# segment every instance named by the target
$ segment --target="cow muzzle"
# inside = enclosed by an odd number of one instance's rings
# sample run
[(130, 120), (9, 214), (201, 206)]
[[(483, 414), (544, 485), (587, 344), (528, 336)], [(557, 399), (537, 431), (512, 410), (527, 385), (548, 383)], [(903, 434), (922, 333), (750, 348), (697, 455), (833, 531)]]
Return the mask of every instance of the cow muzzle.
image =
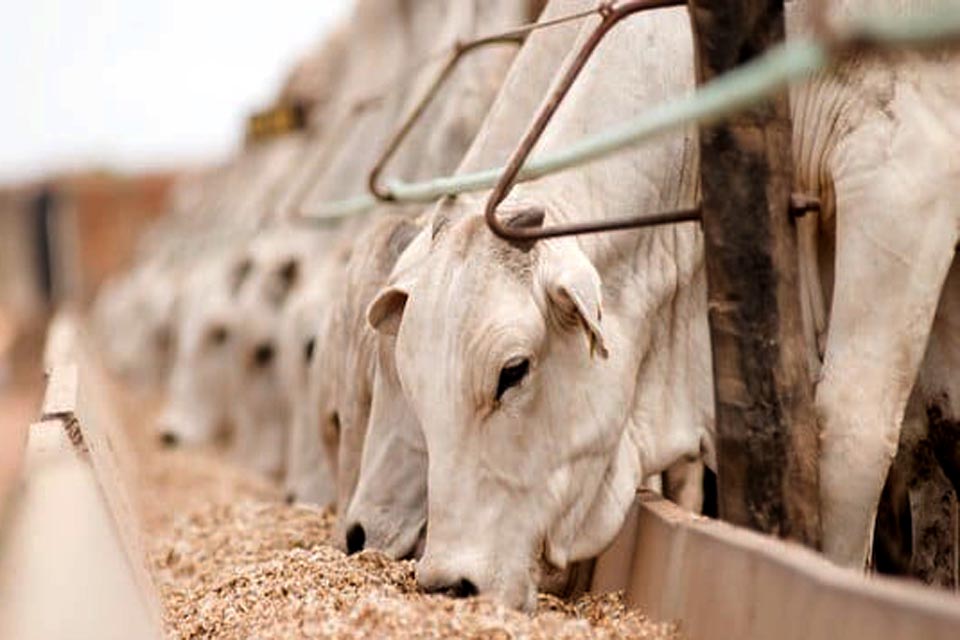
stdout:
[(368, 549), (375, 549), (394, 559), (417, 559), (422, 555), (425, 538), (425, 524), (422, 517), (417, 522), (400, 524), (385, 522), (383, 517), (350, 519), (348, 510), (348, 524), (345, 530), (345, 551), (349, 555)]
[(426, 555), (418, 562), (416, 573), (418, 583), (423, 590), (429, 593), (441, 593), (460, 598), (481, 595), (488, 595), (511, 607), (527, 611), (535, 610), (537, 602), (536, 579), (527, 569), (517, 571), (507, 567), (497, 566), (503, 572), (497, 574), (497, 580), (493, 580), (493, 574), (488, 569), (493, 567), (494, 563), (469, 553), (447, 560), (441, 560), (430, 555), (428, 542)]

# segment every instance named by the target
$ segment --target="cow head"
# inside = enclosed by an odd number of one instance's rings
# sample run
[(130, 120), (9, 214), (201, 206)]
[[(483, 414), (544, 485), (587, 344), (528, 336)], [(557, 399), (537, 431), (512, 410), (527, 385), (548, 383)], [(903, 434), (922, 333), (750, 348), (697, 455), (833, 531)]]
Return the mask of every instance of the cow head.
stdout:
[(296, 313), (297, 300), (312, 286), (314, 278), (310, 260), (323, 247), (324, 237), (279, 227), (261, 233), (251, 241), (247, 250), (249, 265), (243, 265), (244, 276), (234, 288), (238, 309), (236, 364), (238, 393), (231, 403), (232, 420), (236, 428), (233, 446), (235, 457), (246, 466), (276, 478), (286, 471), (287, 443), (292, 418), (290, 393), (305, 375), (308, 364), (303, 357), (306, 340), (285, 335), (289, 315)]
[[(623, 358), (607, 346), (618, 329), (603, 319), (600, 277), (575, 240), (563, 239), (516, 247), (494, 237), (478, 217), (469, 217), (445, 224), (435, 235), (431, 252), (409, 284), (388, 287), (371, 303), (367, 320), (381, 332), (396, 335), (396, 365), (402, 387), (422, 427), (429, 459), (428, 523), (425, 554), (417, 569), (419, 583), (428, 590), (452, 589), (462, 594), (489, 593), (515, 607), (533, 607), (541, 557), (557, 568), (599, 552), (615, 536), (631, 502), (639, 475), (635, 445), (623, 436), (632, 385), (608, 384), (624, 367)], [(526, 212), (509, 218), (519, 225), (539, 224), (543, 218)]]
[[(418, 425), (410, 410), (396, 376), (392, 340), (381, 340), (366, 322), (368, 305), (384, 284), (424, 256), (429, 248), (429, 238), (421, 232), (422, 224), (398, 216), (386, 216), (369, 225), (356, 242), (368, 251), (354, 252), (349, 262), (340, 304), (338, 332), (331, 332), (327, 339), (335, 342), (334, 349), (341, 351), (342, 382), (336, 390), (336, 404), (341, 426), (338, 445), (338, 528), (336, 537), (346, 551), (355, 552), (365, 548), (376, 548), (398, 558), (409, 555), (423, 527), (426, 507), (426, 467)], [(364, 489), (357, 495), (361, 482)]]
[(227, 435), (229, 398), (234, 379), (234, 352), (236, 344), (236, 328), (234, 324), (234, 306), (231, 299), (217, 291), (215, 285), (219, 283), (216, 273), (210, 274), (210, 270), (217, 270), (219, 266), (203, 265), (187, 285), (178, 317), (176, 351), (168, 383), (165, 406), (159, 420), (160, 438), (165, 445), (197, 445), (210, 443), (219, 437)]
[(232, 420), (235, 430), (232, 446), (234, 456), (245, 466), (272, 477), (280, 478), (285, 471), (287, 438), (290, 422), (290, 403), (284, 384), (281, 357), (281, 315), (268, 299), (248, 298), (238, 305), (236, 335), (236, 372), (238, 392), (230, 403)]

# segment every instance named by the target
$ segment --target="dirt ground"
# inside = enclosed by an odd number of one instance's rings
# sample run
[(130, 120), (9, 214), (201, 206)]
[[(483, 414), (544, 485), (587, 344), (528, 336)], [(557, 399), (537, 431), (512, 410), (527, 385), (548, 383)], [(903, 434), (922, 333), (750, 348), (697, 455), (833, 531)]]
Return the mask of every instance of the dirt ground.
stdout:
[(212, 451), (191, 452), (162, 450), (148, 431), (156, 401), (124, 390), (117, 396), (128, 425), (137, 425), (131, 434), (143, 460), (143, 507), (150, 564), (163, 601), (165, 622), (172, 638), (424, 638), (457, 637), (484, 638), (680, 638), (675, 625), (654, 623), (636, 611), (626, 611), (620, 595), (585, 596), (572, 603), (541, 594), (538, 612), (532, 616), (509, 610), (484, 598), (461, 600), (418, 592), (412, 561), (393, 561), (373, 551), (348, 557), (328, 544), (333, 525), (333, 515), (313, 508), (284, 505), (279, 488), (237, 468)]

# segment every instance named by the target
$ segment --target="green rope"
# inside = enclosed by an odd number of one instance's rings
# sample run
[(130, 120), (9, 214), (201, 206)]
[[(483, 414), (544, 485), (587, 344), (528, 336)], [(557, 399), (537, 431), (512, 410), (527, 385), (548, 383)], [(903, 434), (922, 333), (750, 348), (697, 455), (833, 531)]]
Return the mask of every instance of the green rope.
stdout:
[[(906, 17), (864, 18), (855, 22), (856, 27), (832, 44), (811, 40), (799, 40), (774, 47), (758, 58), (704, 85), (691, 95), (653, 108), (637, 118), (584, 139), (560, 151), (529, 159), (519, 173), (518, 181), (528, 181), (602, 158), (673, 130), (694, 124), (703, 125), (720, 120), (826, 68), (845, 52), (846, 46), (886, 47), (932, 44), (960, 37), (960, 2), (947, 2), (937, 10), (925, 15)], [(498, 168), (412, 183), (397, 180), (386, 183), (396, 203), (429, 203), (442, 197), (490, 189), (496, 184), (503, 170)], [(366, 212), (378, 203), (371, 195), (364, 195), (324, 204), (304, 216), (314, 220), (337, 218)]]

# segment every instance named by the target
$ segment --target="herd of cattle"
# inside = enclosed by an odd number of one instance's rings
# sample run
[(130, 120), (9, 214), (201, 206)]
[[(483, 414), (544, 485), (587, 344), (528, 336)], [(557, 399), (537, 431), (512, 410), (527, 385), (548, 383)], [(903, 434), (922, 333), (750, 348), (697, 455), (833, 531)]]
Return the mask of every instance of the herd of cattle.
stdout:
[[(424, 589), (490, 594), (515, 607), (531, 607), (541, 575), (596, 555), (615, 537), (639, 485), (666, 477), (671, 490), (696, 509), (701, 462), (715, 468), (713, 391), (702, 236), (695, 223), (523, 244), (500, 241), (481, 220), (486, 193), (447, 198), (431, 206), (382, 205), (335, 225), (308, 225), (297, 217), (324, 202), (364, 193), (368, 171), (394, 128), (444, 63), (442, 53), (451, 43), (594, 7), (596, 0), (357, 0), (353, 14), (295, 69), (279, 99), (309, 105), (307, 130), (247, 145), (226, 167), (180, 184), (170, 217), (145, 240), (137, 266), (101, 291), (93, 320), (112, 367), (129, 378), (164, 385), (167, 398), (158, 433), (166, 444), (186, 446), (221, 441), (241, 464), (284, 481), (292, 500), (337, 506), (339, 543), (350, 552), (375, 547), (394, 557), (419, 556), (417, 578)], [(864, 567), (882, 490), (895, 456), (918, 515), (924, 479), (910, 465), (917, 451), (929, 451), (955, 486), (960, 488), (960, 344), (960, 272), (953, 267), (960, 209), (960, 58), (950, 51), (903, 51), (849, 62), (791, 90), (796, 190), (821, 198), (823, 210), (799, 220), (800, 292), (822, 442), (820, 472), (824, 551), (834, 562)], [(522, 46), (492, 48), (463, 61), (387, 171), (410, 180), (502, 166), (571, 51), (595, 23), (593, 18), (533, 32)], [(584, 71), (534, 153), (554, 151), (695, 88), (692, 36), (686, 8), (641, 13), (615, 28)], [(519, 185), (499, 210), (508, 225), (535, 226), (693, 207), (699, 180), (696, 128), (691, 127), (590, 165)], [(935, 3), (921, 0), (845, 0), (828, 3), (831, 21), (868, 11), (912, 12)], [(788, 38), (801, 37), (808, 26), (806, 0), (788, 6)]]

